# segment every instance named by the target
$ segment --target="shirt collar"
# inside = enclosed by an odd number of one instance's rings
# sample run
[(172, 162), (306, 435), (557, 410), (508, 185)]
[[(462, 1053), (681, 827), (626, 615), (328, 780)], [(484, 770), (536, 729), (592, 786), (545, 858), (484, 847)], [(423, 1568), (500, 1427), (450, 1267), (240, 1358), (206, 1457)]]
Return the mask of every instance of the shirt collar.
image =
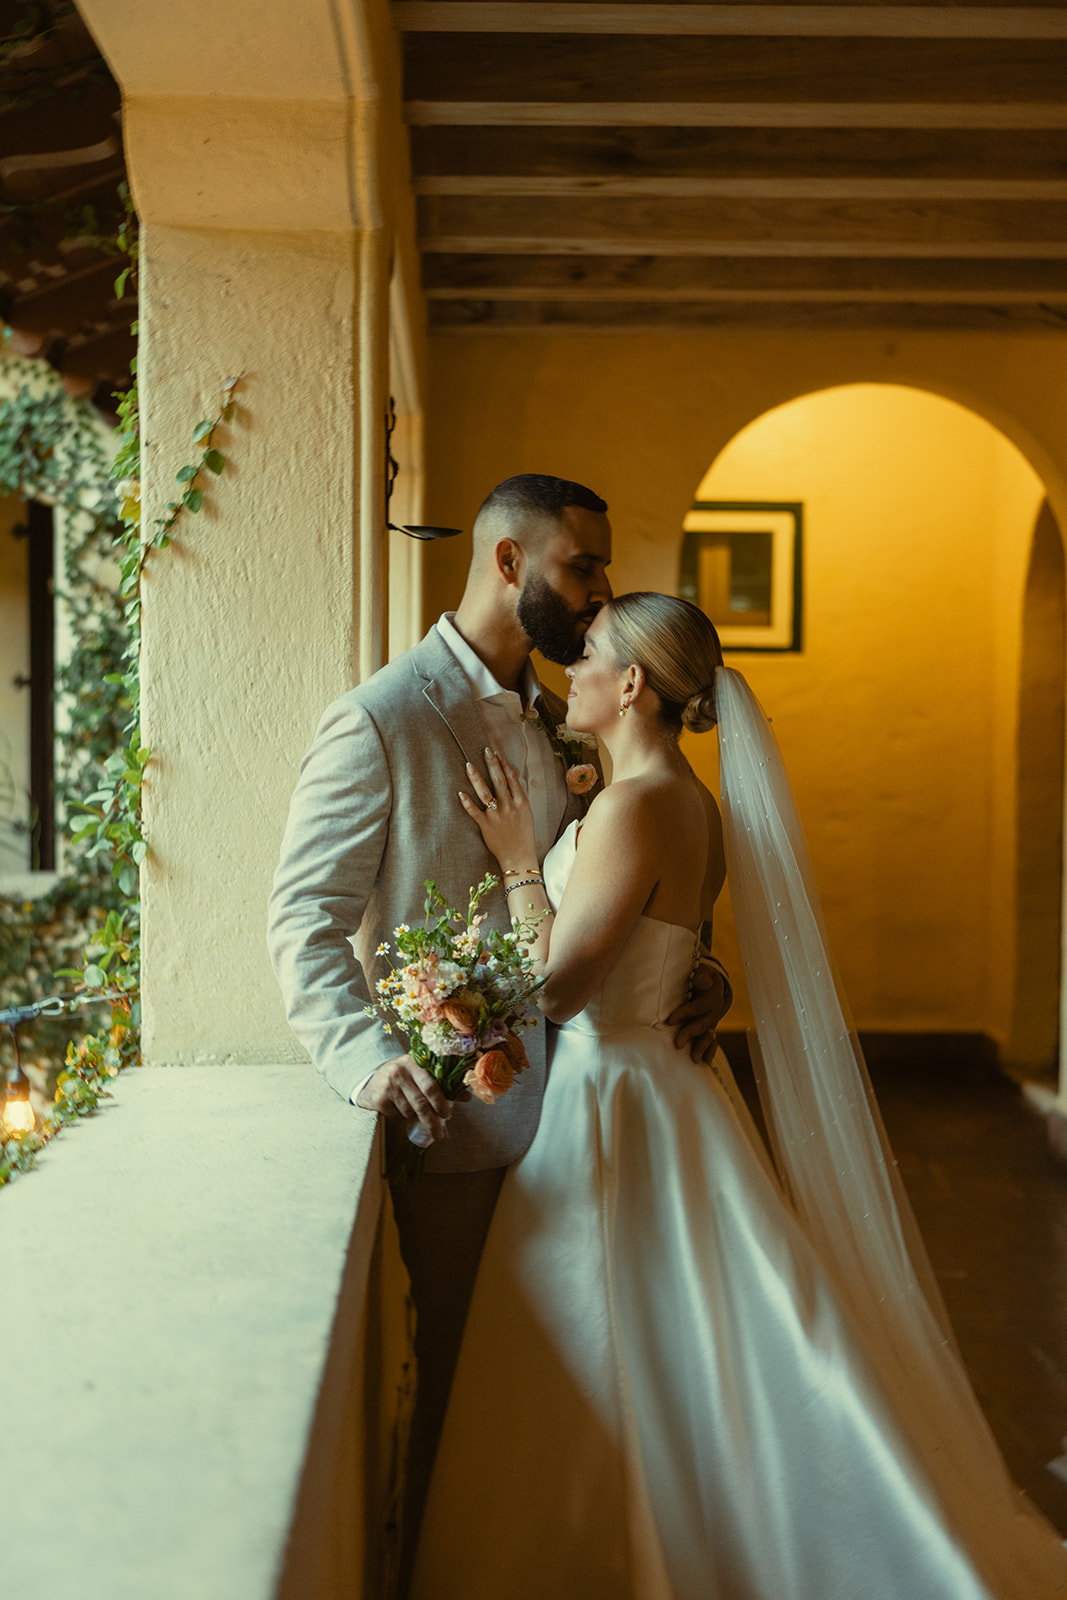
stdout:
[[(455, 627), (452, 613), (443, 613), (436, 623), (437, 630), (470, 681), (477, 699), (482, 700), (507, 694), (490, 670)], [(532, 706), (543, 692), (532, 661), (528, 660), (523, 674), (523, 697), (527, 706)]]

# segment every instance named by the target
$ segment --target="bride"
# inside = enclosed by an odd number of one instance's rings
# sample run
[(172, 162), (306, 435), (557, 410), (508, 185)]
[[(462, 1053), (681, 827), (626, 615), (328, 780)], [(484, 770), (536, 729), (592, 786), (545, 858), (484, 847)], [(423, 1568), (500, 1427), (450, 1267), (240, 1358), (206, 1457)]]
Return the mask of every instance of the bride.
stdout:
[[(1056, 1535), (1012, 1486), (964, 1376), (840, 1006), (798, 824), (770, 732), (742, 678), (724, 668), (714, 628), (694, 606), (662, 595), (632, 594), (611, 601), (588, 630), (583, 657), (570, 669), (569, 727), (598, 736), (612, 758), (613, 781), (535, 870), (530, 810), (515, 770), (495, 756), (461, 801), (499, 862), (513, 915), (543, 912), (534, 952), (548, 976), (539, 1003), (558, 1030), (538, 1134), (505, 1183), (483, 1258), (421, 1534), (413, 1594), (423, 1600), (1017, 1600), (1067, 1596), (1067, 1557)], [(663, 1021), (684, 995), (727, 860), (758, 1039), (775, 1160), (772, 1165), (720, 1053), (709, 1072), (677, 1050)], [(679, 730), (708, 731), (718, 719), (725, 822), (678, 749)]]

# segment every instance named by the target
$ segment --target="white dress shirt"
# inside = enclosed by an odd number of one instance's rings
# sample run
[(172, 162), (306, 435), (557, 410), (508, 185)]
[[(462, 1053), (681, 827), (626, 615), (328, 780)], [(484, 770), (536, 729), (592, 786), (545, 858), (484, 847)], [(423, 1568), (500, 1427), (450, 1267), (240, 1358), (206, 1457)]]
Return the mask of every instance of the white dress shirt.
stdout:
[[(472, 697), (478, 701), (485, 722), (491, 747), (508, 759), (517, 770), (529, 797), (534, 823), (538, 865), (555, 840), (566, 808), (568, 794), (563, 766), (542, 729), (523, 713), (532, 709), (543, 692), (532, 663), (528, 661), (523, 675), (523, 694), (502, 688), (485, 664), (453, 625), (453, 613), (444, 613), (435, 626), (470, 682)], [(373, 1075), (373, 1071), (350, 1093), (353, 1104)], [(480, 772), (485, 779), (484, 753), (481, 753)]]

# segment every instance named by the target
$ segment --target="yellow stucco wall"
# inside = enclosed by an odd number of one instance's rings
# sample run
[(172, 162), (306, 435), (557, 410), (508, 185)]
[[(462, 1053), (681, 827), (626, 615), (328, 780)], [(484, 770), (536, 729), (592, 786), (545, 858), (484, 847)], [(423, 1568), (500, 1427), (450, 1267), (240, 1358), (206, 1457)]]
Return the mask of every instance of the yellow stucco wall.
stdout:
[[(954, 403), (907, 388), (865, 385), (840, 388), (791, 403), (753, 424), (729, 445), (699, 488), (699, 499), (800, 499), (806, 513), (806, 641), (804, 653), (735, 657), (773, 718), (798, 795), (845, 985), (861, 1025), (871, 1028), (984, 1028), (1002, 1038), (1007, 1030), (1013, 950), (1014, 740), (1022, 593), (1032, 529), (1044, 493), (1040, 481), (1019, 452), (990, 425)], [(719, 937), (736, 965), (726, 916)]]
[[(807, 507), (807, 646), (802, 656), (739, 658), (772, 714), (794, 776), (846, 988), (859, 1024), (866, 1028), (982, 1030), (1004, 1040), (1010, 1024), (1014, 936), (1014, 747), (1022, 594), (1032, 530), (1045, 487), (1063, 519), (1067, 465), (1067, 349), (1055, 340), (814, 338), (438, 336), (431, 341), (426, 518), (469, 526), (479, 499), (494, 482), (516, 471), (551, 471), (583, 480), (609, 498), (616, 533), (615, 588), (673, 586), (681, 520), (711, 462), (718, 461), (708, 497), (803, 500)], [(426, 616), (456, 600), (467, 552), (458, 542), (426, 552)], [(992, 425), (940, 396), (953, 397), (1009, 431), (1032, 465)], [(717, 942), (736, 969), (725, 907)]]

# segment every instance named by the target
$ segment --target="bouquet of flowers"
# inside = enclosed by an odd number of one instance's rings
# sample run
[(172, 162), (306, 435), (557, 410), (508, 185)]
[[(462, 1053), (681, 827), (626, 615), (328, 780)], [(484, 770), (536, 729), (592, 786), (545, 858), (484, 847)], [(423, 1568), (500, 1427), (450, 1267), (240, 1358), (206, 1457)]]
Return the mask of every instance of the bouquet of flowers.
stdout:
[[(434, 1076), (448, 1099), (454, 1100), (465, 1089), (489, 1106), (507, 1092), (528, 1061), (516, 1029), (536, 1023), (528, 1014), (529, 1002), (545, 981), (535, 970), (528, 950), (540, 918), (513, 919), (511, 931), (480, 931), (487, 918), (477, 907), (500, 880), (490, 874), (471, 890), (466, 915), (450, 907), (434, 881), (426, 881), (425, 927), (414, 929), (402, 923), (394, 934), (398, 960), (392, 960), (388, 944), (380, 944), (376, 953), (388, 961), (390, 972), (375, 984), (377, 1002), (366, 1008), (367, 1014), (383, 1019), (387, 1034), (398, 1027), (414, 1060)], [(399, 1158), (390, 1165), (389, 1177), (416, 1182), (425, 1164), (425, 1150), (407, 1141)]]

